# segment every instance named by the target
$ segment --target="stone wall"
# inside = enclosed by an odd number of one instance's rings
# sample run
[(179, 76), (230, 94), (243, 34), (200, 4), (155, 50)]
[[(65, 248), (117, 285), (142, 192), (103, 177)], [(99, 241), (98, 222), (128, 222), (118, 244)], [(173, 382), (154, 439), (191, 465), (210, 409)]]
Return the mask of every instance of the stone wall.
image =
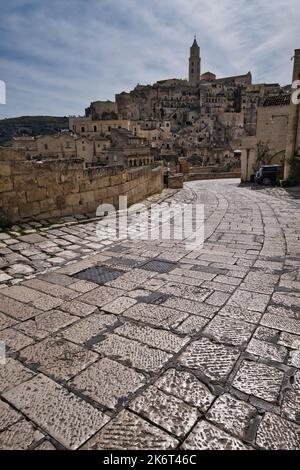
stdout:
[(69, 160), (36, 162), (25, 160), (23, 152), (12, 149), (0, 148), (0, 214), (13, 222), (34, 218), (41, 219), (66, 216), (74, 214), (93, 213), (100, 204), (105, 203), (114, 204), (117, 208), (119, 195), (127, 195), (129, 204), (140, 201), (150, 195), (161, 191), (163, 187), (163, 180), (161, 167), (153, 170), (149, 167), (143, 167), (130, 170), (125, 170), (120, 167), (108, 167), (85, 169), (82, 160), (75, 159)]

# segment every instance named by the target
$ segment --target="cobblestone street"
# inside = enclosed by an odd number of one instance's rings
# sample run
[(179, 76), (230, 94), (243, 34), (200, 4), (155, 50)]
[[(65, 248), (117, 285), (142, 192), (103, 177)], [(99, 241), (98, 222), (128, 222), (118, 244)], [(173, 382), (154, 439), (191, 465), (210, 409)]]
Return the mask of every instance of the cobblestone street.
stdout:
[(205, 208), (205, 242), (202, 249), (187, 250), (183, 241), (153, 241), (99, 242), (96, 236), (96, 221), (73, 219), (46, 229), (36, 224), (30, 224), (13, 234), (0, 233), (0, 341), (6, 342), (7, 356), (6, 365), (0, 365), (0, 449), (8, 449), (258, 449), (300, 449), (300, 231), (299, 200), (277, 196), (277, 191), (254, 191), (249, 187), (239, 187), (238, 179), (187, 182), (181, 191), (164, 191), (163, 197), (150, 197), (146, 204), (159, 203), (166, 198), (170, 201), (203, 203)]

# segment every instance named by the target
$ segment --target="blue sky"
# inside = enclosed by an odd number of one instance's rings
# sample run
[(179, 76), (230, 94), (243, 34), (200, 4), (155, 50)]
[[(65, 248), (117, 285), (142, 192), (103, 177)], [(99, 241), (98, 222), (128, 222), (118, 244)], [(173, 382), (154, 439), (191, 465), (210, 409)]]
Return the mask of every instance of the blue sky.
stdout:
[(274, 0), (270, 2), (262, 0), (47, 0), (1, 0), (0, 33), (0, 80), (6, 81), (7, 93), (7, 105), (0, 105), (0, 117), (43, 114), (56, 115), (83, 114), (85, 108), (91, 101), (99, 99), (114, 99), (115, 93), (132, 89), (138, 83), (145, 84), (168, 78), (186, 78), (189, 49), (195, 32), (201, 48), (202, 71), (211, 70), (219, 76), (245, 73), (251, 70), (255, 82), (278, 82), (284, 85), (291, 81), (292, 69), (291, 57), (295, 48), (300, 48), (300, 9), (298, 0)]

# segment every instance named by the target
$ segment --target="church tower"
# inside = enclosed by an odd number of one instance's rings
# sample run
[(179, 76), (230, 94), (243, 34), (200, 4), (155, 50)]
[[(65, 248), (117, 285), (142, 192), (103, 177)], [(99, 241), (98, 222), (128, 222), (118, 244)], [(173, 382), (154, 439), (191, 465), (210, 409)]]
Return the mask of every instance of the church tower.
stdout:
[(193, 85), (194, 85), (198, 84), (200, 80), (201, 68), (200, 48), (197, 43), (196, 37), (195, 35), (193, 44), (190, 49), (189, 68), (189, 83)]

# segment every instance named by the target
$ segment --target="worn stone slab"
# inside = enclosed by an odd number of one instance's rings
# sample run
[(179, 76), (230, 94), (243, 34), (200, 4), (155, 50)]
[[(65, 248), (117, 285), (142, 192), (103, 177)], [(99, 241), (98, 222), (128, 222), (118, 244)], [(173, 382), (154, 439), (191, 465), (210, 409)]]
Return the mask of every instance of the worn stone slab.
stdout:
[(22, 285), (42, 292), (49, 295), (54, 296), (66, 301), (72, 300), (81, 294), (73, 290), (58, 284), (50, 283), (40, 279), (35, 278), (24, 282)]
[(264, 312), (266, 308), (270, 298), (268, 295), (250, 292), (244, 290), (238, 289), (231, 297), (227, 304), (232, 305), (235, 307), (240, 307), (242, 308), (246, 306), (248, 310), (252, 310), (258, 312)]
[(153, 325), (167, 328), (170, 327), (176, 327), (180, 323), (186, 318), (187, 318), (188, 314), (167, 307), (152, 305), (145, 303), (138, 303), (128, 309), (124, 312), (124, 316), (131, 318), (137, 321), (148, 323)]
[(282, 406), (282, 416), (297, 423), (300, 424), (300, 395), (297, 393), (291, 390), (287, 390), (287, 391), (284, 398)]
[(0, 450), (26, 450), (31, 448), (45, 436), (41, 432), (34, 428), (30, 423), (24, 419), (16, 423), (11, 426), (0, 434)]
[(164, 351), (152, 348), (139, 342), (122, 337), (115, 334), (109, 334), (104, 340), (93, 346), (93, 349), (101, 354), (126, 363), (131, 367), (147, 371), (158, 371), (172, 356)]
[(230, 294), (222, 292), (216, 291), (215, 290), (206, 300), (206, 302), (211, 305), (218, 307), (220, 307), (224, 305), (230, 297)]
[(256, 444), (260, 447), (267, 450), (300, 450), (300, 426), (284, 419), (274, 414), (266, 413), (258, 428), (256, 440)]
[[(22, 420), (22, 416), (18, 413), (11, 407), (6, 403), (1, 400), (0, 401), (0, 432), (1, 432), (18, 421)], [(1, 436), (0, 439), (1, 441)]]
[(209, 319), (194, 315), (190, 315), (187, 319), (182, 322), (176, 329), (179, 332), (192, 335), (200, 332), (208, 322), (210, 320)]
[(276, 402), (278, 398), (284, 374), (282, 371), (273, 367), (260, 363), (244, 360), (237, 373), (234, 379), (233, 384), (234, 387), (243, 392), (257, 397), (269, 402)]
[(182, 298), (195, 301), (202, 302), (211, 294), (211, 291), (207, 289), (202, 289), (201, 287), (193, 286), (189, 286), (178, 283), (172, 282), (167, 282), (165, 285), (159, 288), (159, 291), (163, 293), (173, 295)]
[(153, 386), (150, 386), (140, 395), (130, 403), (129, 407), (132, 410), (168, 431), (179, 437), (181, 437), (188, 433), (188, 432), (196, 422), (198, 415), (197, 409), (187, 404), (173, 396), (165, 394), (165, 393)]
[(208, 324), (204, 329), (204, 333), (212, 338), (217, 341), (223, 343), (236, 346), (241, 346), (245, 345), (250, 338), (255, 328), (255, 325), (242, 321), (219, 315), (216, 315)]
[[(0, 311), (8, 315), (13, 318), (22, 321), (29, 319), (41, 313), (41, 311), (33, 307), (15, 300), (6, 296), (0, 295)], [(1, 291), (2, 293), (2, 288)]]
[(200, 421), (195, 427), (191, 433), (181, 446), (182, 449), (191, 450), (248, 450), (249, 448), (239, 440), (235, 438), (211, 424), (204, 421)]
[(178, 371), (175, 369), (169, 369), (155, 382), (155, 386), (161, 390), (174, 396), (199, 409), (204, 412), (208, 409), (215, 397), (209, 390), (206, 385), (202, 384), (195, 376), (188, 372), (184, 371)]
[(60, 309), (78, 317), (84, 317), (89, 315), (98, 310), (96, 306), (90, 305), (81, 301), (73, 300), (69, 302), (64, 302), (60, 307)]
[(35, 307), (41, 310), (45, 311), (49, 310), (54, 309), (60, 305), (64, 300), (55, 297), (35, 290), (21, 285), (17, 285), (2, 289), (1, 293), (15, 300), (26, 303), (30, 303)]
[(115, 314), (120, 314), (122, 313), (130, 307), (137, 303), (137, 301), (136, 300), (129, 297), (124, 296), (116, 299), (103, 307), (102, 308), (104, 311)]
[(203, 338), (198, 341), (192, 342), (178, 358), (179, 363), (188, 368), (194, 369), (215, 381), (224, 381), (226, 379), (233, 368), (240, 354), (238, 350), (231, 347), (218, 344), (213, 342), (206, 338)]
[(77, 322), (64, 330), (61, 334), (66, 339), (78, 344), (83, 344), (89, 342), (97, 341), (97, 337), (103, 333), (107, 328), (112, 325), (117, 321), (117, 317), (115, 315), (99, 313), (95, 313)]
[(170, 308), (174, 308), (181, 311), (195, 315), (199, 315), (203, 317), (212, 318), (218, 310), (218, 308), (212, 306), (207, 304), (194, 301), (177, 297), (169, 297), (162, 305)]
[(296, 320), (292, 318), (288, 318), (270, 313), (266, 312), (268, 313), (265, 313), (261, 320), (261, 324), (268, 327), (273, 328), (291, 333), (295, 334), (300, 335), (300, 320)]
[(0, 330), (3, 330), (16, 324), (17, 322), (16, 320), (0, 312)]
[(167, 433), (156, 427), (130, 411), (123, 410), (105, 426), (81, 448), (87, 450), (162, 450), (175, 449), (178, 445), (178, 440), (172, 437)]
[(24, 361), (29, 365), (33, 366), (38, 370), (57, 379), (68, 380), (92, 363), (98, 359), (98, 355), (64, 339), (59, 337), (48, 337), (40, 342), (28, 347), (22, 351), (21, 358)]
[(16, 352), (33, 343), (33, 339), (26, 335), (20, 332), (13, 328), (7, 328), (7, 329), (0, 331), (0, 341), (4, 341), (6, 348), (7, 351)]
[(34, 373), (30, 369), (26, 368), (18, 361), (12, 358), (6, 358), (6, 364), (0, 365), (0, 393), (2, 393), (7, 390), (8, 390), (33, 377)]
[(125, 292), (120, 289), (116, 289), (112, 287), (105, 286), (101, 286), (77, 298), (77, 302), (78, 301), (90, 304), (99, 307), (101, 307), (111, 302), (117, 298), (123, 295)]
[(248, 345), (246, 349), (248, 352), (266, 359), (275, 361), (279, 362), (283, 362), (287, 354), (287, 349), (281, 346), (256, 339), (257, 338), (252, 338)]
[(242, 308), (240, 307), (234, 307), (233, 305), (227, 304), (219, 311), (219, 315), (220, 315), (238, 320), (240, 320), (256, 324), (257, 323), (259, 322), (262, 316), (262, 313), (257, 312), (249, 310), (247, 310), (246, 306)]
[(128, 322), (115, 329), (115, 333), (125, 337), (131, 339), (144, 343), (148, 345), (165, 351), (170, 352), (176, 353), (191, 339), (187, 336), (183, 338), (168, 331), (143, 325), (136, 324)]
[(100, 429), (109, 419), (108, 417), (78, 397), (50, 379), (41, 374), (9, 391), (4, 394), (5, 399), (27, 416), (34, 422), (64, 446), (69, 449), (76, 449)]
[(290, 333), (282, 332), (279, 337), (278, 342), (278, 344), (285, 346), (292, 349), (300, 349), (300, 336)]
[(17, 325), (15, 329), (35, 339), (42, 339), (46, 337), (51, 333), (56, 332), (62, 328), (67, 326), (79, 319), (79, 318), (69, 314), (60, 310), (50, 310), (52, 311), (45, 312), (38, 316), (33, 319), (28, 320)]
[(74, 388), (80, 391), (83, 395), (87, 396), (102, 405), (113, 409), (118, 405), (124, 404), (128, 397), (146, 383), (143, 375), (117, 362), (104, 358), (93, 364), (73, 379), (70, 383)]
[(242, 439), (244, 439), (251, 420), (257, 413), (257, 411), (255, 407), (237, 399), (228, 394), (224, 394), (217, 399), (206, 415), (206, 418), (225, 430), (226, 431)]

